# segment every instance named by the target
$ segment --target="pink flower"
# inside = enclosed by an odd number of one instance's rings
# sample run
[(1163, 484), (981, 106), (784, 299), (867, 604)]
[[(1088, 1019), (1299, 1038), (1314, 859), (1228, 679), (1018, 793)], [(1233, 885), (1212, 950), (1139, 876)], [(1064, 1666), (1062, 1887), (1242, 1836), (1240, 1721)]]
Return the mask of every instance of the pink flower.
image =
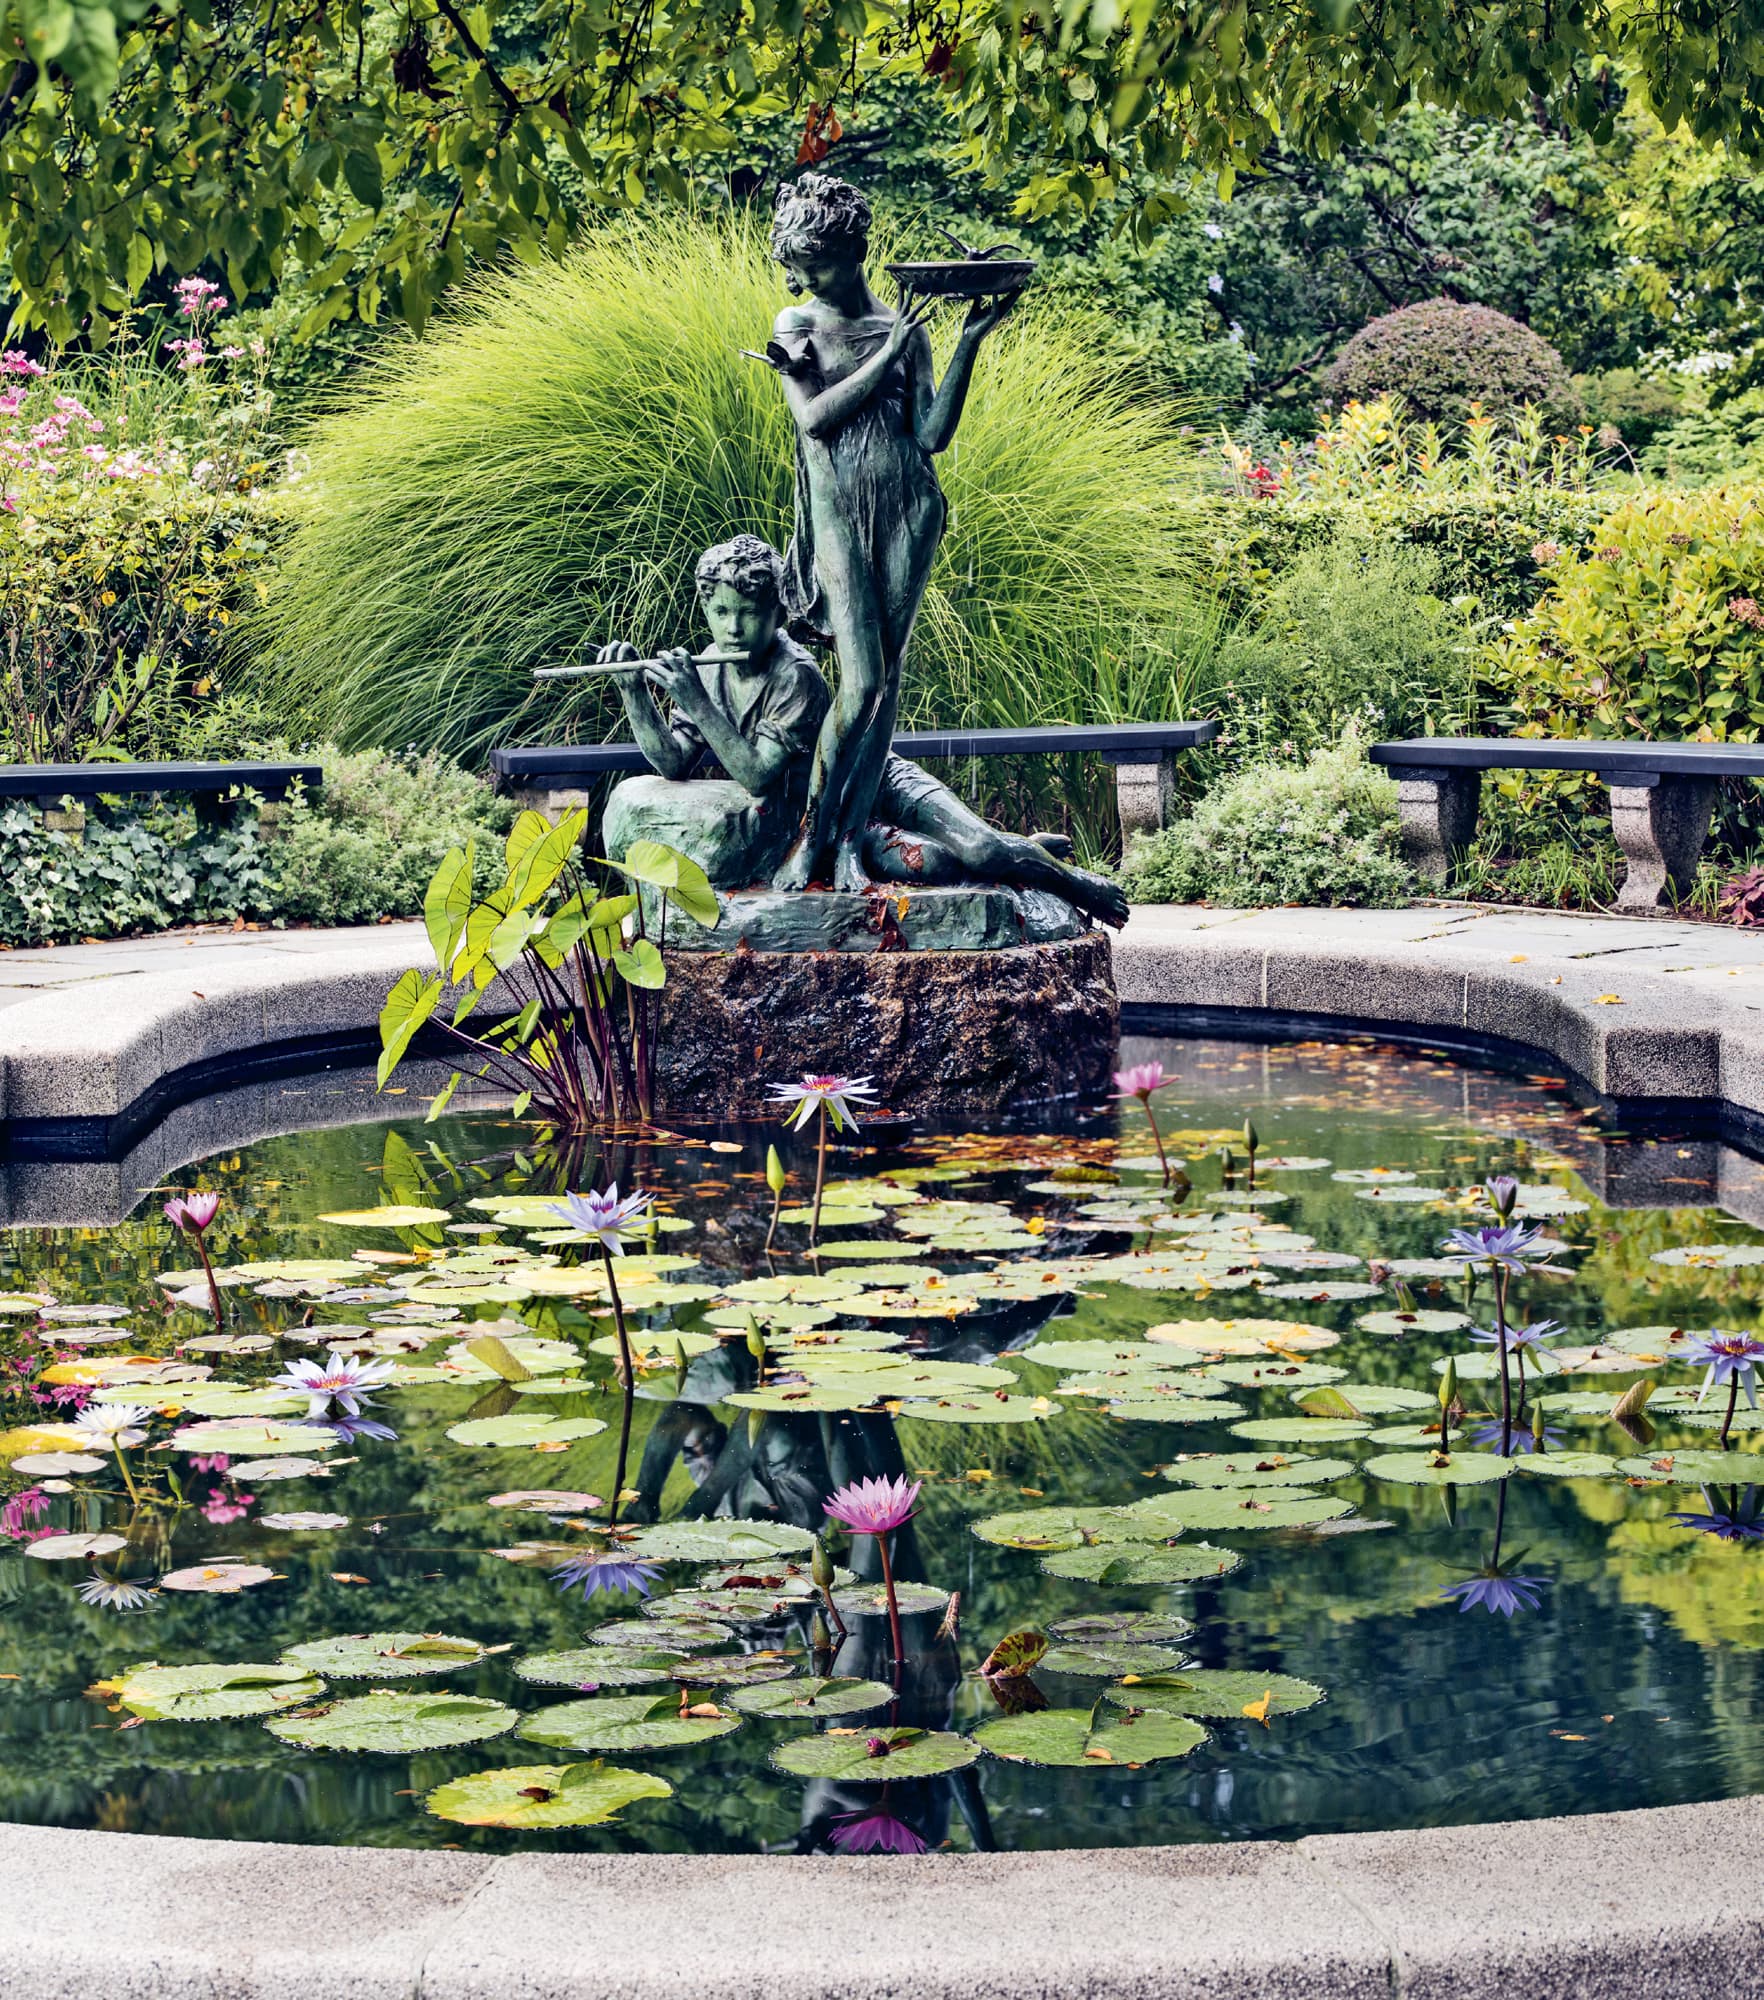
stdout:
[(48, 371), (20, 350), (8, 350), (0, 354), (0, 374), (31, 378), (42, 377)]
[(862, 1815), (853, 1814), (836, 1821), (830, 1829), (829, 1836), (832, 1847), (841, 1854), (880, 1852), (911, 1854), (921, 1854), (928, 1851), (928, 1843), (912, 1828), (892, 1815), (880, 1811)]
[(1561, 544), (1551, 539), (1539, 540), (1533, 545), (1530, 552), (1533, 560), (1540, 565), (1546, 565), (1559, 559), (1563, 553)]
[(1161, 1061), (1153, 1061), (1128, 1068), (1114, 1074), (1117, 1097), (1137, 1097), (1143, 1102), (1173, 1079), (1166, 1078)]
[(789, 1107), (784, 1121), (787, 1128), (803, 1129), (819, 1108), (831, 1117), (835, 1131), (858, 1128), (851, 1100), (875, 1097), (870, 1077), (853, 1079), (837, 1076), (804, 1073), (800, 1084), (772, 1083), (772, 1104), (778, 1107)]
[(202, 1234), (213, 1223), (221, 1201), (220, 1193), (212, 1191), (200, 1191), (187, 1196), (174, 1197), (163, 1205), (167, 1220), (180, 1230)]
[(872, 1479), (849, 1484), (827, 1499), (824, 1512), (856, 1533), (880, 1535), (894, 1531), (912, 1517), (922, 1482), (909, 1480), (903, 1475), (897, 1479)]
[(224, 1452), (206, 1455), (199, 1455), (192, 1457), (189, 1463), (192, 1471), (207, 1473), (224, 1473), (229, 1469), (230, 1459)]
[(256, 1496), (242, 1493), (231, 1499), (219, 1488), (212, 1490), (208, 1500), (201, 1509), (204, 1518), (214, 1525), (227, 1525), (245, 1517), (254, 1501)]
[(1727, 612), (1736, 622), (1756, 630), (1764, 630), (1764, 610), (1755, 599), (1749, 596), (1737, 596), (1727, 601)]
[(229, 302), (222, 294), (218, 285), (199, 276), (191, 276), (180, 280), (175, 289), (181, 315), (191, 318), (204, 318), (214, 316), (227, 310)]
[(38, 1488), (30, 1487), (14, 1495), (0, 1507), (0, 1537), (16, 1541), (33, 1537), (32, 1523), (50, 1508), (50, 1498)]

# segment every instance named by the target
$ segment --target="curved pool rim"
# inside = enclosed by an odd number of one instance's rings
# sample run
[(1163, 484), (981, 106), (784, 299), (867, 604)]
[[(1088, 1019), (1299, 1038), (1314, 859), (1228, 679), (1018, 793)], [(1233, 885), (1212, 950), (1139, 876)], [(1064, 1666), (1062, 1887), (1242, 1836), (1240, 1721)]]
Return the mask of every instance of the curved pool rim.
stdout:
[(584, 2000), (608, 1994), (655, 2000), (1103, 2000), (1477, 2000), (1523, 1993), (1527, 2000), (1749, 2000), (1764, 1992), (1764, 1897), (1756, 1873), (1764, 1800), (1755, 1798), (1573, 1818), (1227, 1844), (911, 1857), (503, 1855), (249, 1843), (0, 1825), (0, 1869), (8, 1883), (54, 1890), (0, 1900), (0, 1994), (7, 2000), (208, 2000)]

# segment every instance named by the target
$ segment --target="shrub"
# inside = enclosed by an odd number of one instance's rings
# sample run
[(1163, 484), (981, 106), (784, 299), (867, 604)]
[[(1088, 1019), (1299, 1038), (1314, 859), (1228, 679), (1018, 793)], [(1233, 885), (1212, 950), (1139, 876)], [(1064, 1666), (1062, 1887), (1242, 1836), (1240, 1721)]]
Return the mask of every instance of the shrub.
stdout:
[(1211, 791), (1187, 820), (1132, 845), (1120, 871), (1129, 896), (1135, 902), (1204, 900), (1234, 907), (1350, 903), (1373, 907), (1398, 905), (1415, 892), (1414, 878), (1400, 856), (1395, 782), (1366, 761), (1362, 740), (1350, 730), (1337, 744), (1315, 751), (1304, 764), (1271, 760), (1250, 765)]
[(1331, 395), (1344, 399), (1400, 398), (1408, 413), (1421, 420), (1462, 422), (1480, 410), (1496, 416), (1515, 414), (1535, 404), (1555, 428), (1568, 428), (1580, 421), (1581, 400), (1558, 352), (1526, 326), (1488, 307), (1436, 298), (1401, 308), (1371, 321), (1348, 341), (1324, 378)]
[[(273, 652), (264, 684), (283, 688), (290, 718), (348, 742), (410, 741), (468, 756), (518, 734), (603, 736), (619, 713), (602, 689), (532, 683), (530, 668), (616, 634), (645, 646), (678, 641), (695, 627), (691, 566), (704, 546), (745, 528), (782, 542), (789, 532), (795, 443), (776, 381), (738, 348), (761, 346), (784, 293), (757, 229), (678, 218), (600, 232), (567, 261), (499, 276), (468, 296), (454, 321), (421, 345), (388, 349), (364, 401), (316, 426), (305, 506), (266, 619)], [(1170, 635), (1183, 555), (1161, 501), (1189, 455), (1171, 413), (1132, 391), (1098, 353), (1088, 319), (1045, 303), (1028, 305), (984, 353), (956, 447), (939, 462), (953, 517), (921, 617), (903, 692), (902, 725), (1107, 719), (1167, 713), (1181, 660)]]
[(1257, 612), (1220, 648), (1216, 697), (1240, 746), (1305, 753), (1337, 739), (1350, 722), (1377, 736), (1462, 732), (1472, 720), (1476, 626), (1466, 599), (1447, 600), (1439, 594), (1442, 561), (1430, 552), (1340, 531), (1334, 538), (1302, 549), (1262, 596)]
[(119, 936), (201, 922), (230, 921), (263, 907), (271, 888), (255, 819), (228, 826), (200, 827), (190, 812), (163, 809), (89, 817), (83, 835), (46, 829), (33, 806), (12, 802), (0, 807), (0, 945), (32, 947), (74, 939)]
[(1682, 379), (1652, 377), (1632, 368), (1615, 368), (1574, 378), (1585, 408), (1587, 422), (1603, 433), (1607, 428), (1615, 432), (1628, 452), (1640, 458), (1657, 437), (1674, 426), (1687, 415), (1685, 385)]
[(1667, 484), (1688, 486), (1741, 478), (1751, 480), (1764, 479), (1764, 387), (1745, 391), (1714, 407), (1682, 414), (1672, 425), (1656, 434), (1643, 458), (1643, 470)]
[[(213, 381), (199, 331), (191, 335), (202, 355), (187, 371), (157, 369), (136, 351), (100, 364), (44, 369), (18, 351), (0, 354), (0, 744), (0, 756), (18, 762), (75, 761), (97, 755), (165, 755), (184, 724), (218, 693), (234, 621), (261, 584), (275, 516), (260, 492), (263, 403), (254, 377)], [(214, 317), (205, 304), (198, 326)]]
[[(494, 795), (485, 782), (439, 755), (393, 757), (377, 751), (343, 753), (326, 744), (320, 751), (325, 780), (320, 792), (287, 808), (268, 852), (269, 884), (263, 912), (281, 922), (352, 924), (420, 913), (428, 883), (448, 851), (475, 840), (480, 892), (498, 878), (498, 845), (515, 818), (513, 804)], [(286, 755), (286, 744), (266, 746), (273, 754)]]
[(1304, 553), (1344, 540), (1402, 545), (1438, 559), (1436, 591), (1444, 598), (1474, 597), (1486, 615), (1512, 617), (1529, 609), (1542, 585), (1538, 546), (1585, 547), (1612, 500), (1598, 488), (1606, 473), (1581, 438), (1564, 445), (1546, 435), (1535, 411), (1506, 422), (1476, 417), (1458, 431), (1409, 421), (1388, 402), (1374, 402), (1325, 419), (1314, 440), (1280, 447), (1263, 459), (1228, 437), (1218, 447), (1226, 494), (1187, 493), (1175, 502), (1183, 536), (1200, 554), (1203, 578), (1240, 611), (1257, 609), (1263, 595)]

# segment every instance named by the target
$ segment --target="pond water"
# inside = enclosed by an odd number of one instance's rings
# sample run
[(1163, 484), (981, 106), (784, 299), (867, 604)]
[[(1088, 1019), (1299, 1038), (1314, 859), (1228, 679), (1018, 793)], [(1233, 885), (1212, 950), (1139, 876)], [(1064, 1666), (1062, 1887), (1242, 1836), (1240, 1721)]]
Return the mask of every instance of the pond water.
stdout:
[[(1699, 1404), (1687, 1333), (1755, 1327), (1764, 1235), (1698, 1197), (1699, 1149), (1625, 1142), (1546, 1079), (1512, 1079), (1373, 1047), (1182, 1042), (1135, 1044), (1175, 1076), (1154, 1107), (1193, 1190), (1165, 1189), (1138, 1104), (833, 1153), (818, 1258), (806, 1253), (813, 1136), (789, 1142), (790, 1189), (768, 1260), (767, 1131), (683, 1136), (557, 1162), (501, 1110), (269, 1139), (184, 1172), (119, 1225), (1, 1234), (0, 1707), (0, 1817), (185, 1835), (347, 1843), (693, 1851), (1146, 1844), (1466, 1822), (1713, 1798), (1763, 1789), (1764, 1560), (1747, 1483), (1764, 1439), (1743, 1394), (1719, 1459), (1725, 1388)], [(542, 1198), (605, 1182), (655, 1189), (662, 1224), (615, 1267), (639, 1354), (618, 1548), (649, 1598), (574, 1560), (604, 1551), (625, 1405), (599, 1252), (557, 1239)], [(1560, 1322), (1528, 1359), (1503, 1457), (1488, 1275), (1470, 1298), (1440, 1239), (1491, 1219), (1477, 1183), (1511, 1173), (1553, 1269), (1510, 1278), (1511, 1319)], [(874, 1536), (832, 1534), (845, 1639), (823, 1650), (807, 1546), (836, 1485), (894, 1474), (922, 1482), (915, 1518), (891, 1540), (904, 1652), (897, 1675)], [(302, 1425), (308, 1402), (266, 1384), (334, 1344), (393, 1366), (363, 1414), (396, 1436)], [(224, 1330), (162, 1200), (214, 1188)], [(81, 1401), (145, 1410), (120, 1456), (67, 1429)], [(977, 1672), (999, 1641), (1033, 1631), (1052, 1645), (1027, 1677)], [(1676, 1207), (1606, 1208), (1591, 1190), (1634, 1183), (1639, 1164)], [(1440, 1364), (1452, 1355), (1460, 1408), (1439, 1467)], [(391, 1204), (429, 1214), (404, 1226), (322, 1218)], [(1653, 1398), (1625, 1429), (1610, 1408), (1643, 1380)], [(1253, 1188), (1242, 1170), (1246, 1114), (1261, 1142)], [(760, 1381), (749, 1314), (770, 1343)]]

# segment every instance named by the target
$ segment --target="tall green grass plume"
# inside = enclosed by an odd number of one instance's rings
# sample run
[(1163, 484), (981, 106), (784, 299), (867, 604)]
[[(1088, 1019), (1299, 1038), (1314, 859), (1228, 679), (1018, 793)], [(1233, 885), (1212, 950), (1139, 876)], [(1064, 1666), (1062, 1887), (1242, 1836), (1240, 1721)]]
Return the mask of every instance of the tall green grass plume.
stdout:
[[(617, 635), (648, 649), (693, 636), (692, 564), (704, 547), (745, 528), (783, 544), (791, 528), (793, 431), (772, 372), (739, 352), (762, 346), (785, 294), (758, 224), (678, 217), (603, 231), (565, 261), (497, 275), (468, 295), (454, 320), (423, 343), (388, 346), (356, 403), (319, 421), (278, 588), (268, 607), (266, 681), (289, 724), (354, 743), (412, 743), (474, 757), (500, 741), (594, 739), (616, 732), (622, 717), (603, 687), (533, 682), (530, 670)], [(953, 515), (905, 673), (902, 726), (1157, 718), (1182, 713), (1195, 613), (1183, 586), (1192, 564), (1163, 502), (1187, 457), (1175, 413), (1133, 393), (1073, 311), (1031, 301), (986, 349), (957, 444), (939, 463)]]

